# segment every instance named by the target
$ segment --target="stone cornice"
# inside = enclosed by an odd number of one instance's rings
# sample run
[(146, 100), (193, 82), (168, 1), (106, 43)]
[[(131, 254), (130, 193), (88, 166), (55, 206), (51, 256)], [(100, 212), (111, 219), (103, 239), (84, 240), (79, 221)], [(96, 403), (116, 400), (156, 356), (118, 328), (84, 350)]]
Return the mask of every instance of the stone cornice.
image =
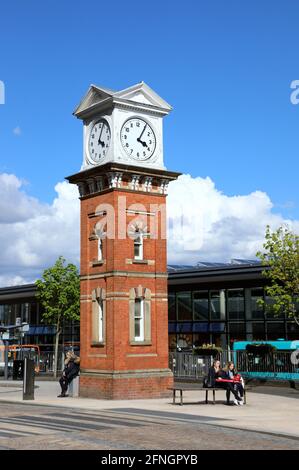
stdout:
[(120, 163), (115, 162), (109, 162), (103, 165), (99, 165), (66, 177), (69, 182), (73, 184), (77, 184), (82, 181), (87, 181), (88, 178), (95, 178), (95, 177), (107, 175), (108, 172), (121, 172), (125, 174), (137, 174), (141, 176), (146, 177), (161, 178), (170, 181), (177, 179), (181, 174), (181, 173), (165, 170), (147, 167), (142, 167)]
[(125, 164), (109, 162), (103, 165), (99, 165), (79, 172), (65, 178), (72, 184), (77, 184), (81, 199), (107, 192), (115, 190), (119, 190), (149, 194), (163, 195), (167, 194), (168, 185), (170, 181), (176, 180), (180, 173), (163, 170), (154, 168), (140, 167)]

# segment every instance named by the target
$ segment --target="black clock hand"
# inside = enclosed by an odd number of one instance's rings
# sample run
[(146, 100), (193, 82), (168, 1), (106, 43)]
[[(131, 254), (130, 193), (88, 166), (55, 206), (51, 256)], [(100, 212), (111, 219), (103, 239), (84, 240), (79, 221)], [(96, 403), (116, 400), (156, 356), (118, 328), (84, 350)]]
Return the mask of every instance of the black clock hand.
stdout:
[(137, 141), (143, 145), (143, 147), (147, 147), (147, 146), (146, 142), (142, 141), (141, 138), (147, 126), (147, 125), (146, 123), (140, 135), (137, 139)]
[(147, 124), (146, 124), (143, 129), (143, 130), (140, 135), (137, 139), (137, 141), (143, 145), (143, 147), (148, 147), (146, 143), (147, 142), (142, 141), (141, 138), (144, 132), (146, 127), (147, 127)]
[(146, 127), (147, 127), (147, 124), (145, 124), (145, 125), (142, 132), (141, 133), (139, 137), (138, 139), (137, 137), (137, 141), (140, 142), (141, 140), (141, 138), (144, 132)]
[(105, 145), (105, 144), (101, 139), (102, 134), (104, 126), (103, 124), (101, 130), (100, 135), (98, 141), (98, 146), (100, 143), (103, 148)]

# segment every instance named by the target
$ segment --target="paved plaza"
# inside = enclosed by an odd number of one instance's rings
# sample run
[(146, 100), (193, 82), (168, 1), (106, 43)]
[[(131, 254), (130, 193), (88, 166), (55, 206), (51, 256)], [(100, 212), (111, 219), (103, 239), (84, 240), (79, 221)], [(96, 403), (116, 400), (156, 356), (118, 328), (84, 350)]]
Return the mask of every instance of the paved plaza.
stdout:
[(186, 392), (185, 406), (173, 405), (171, 399), (110, 401), (79, 398), (58, 399), (59, 385), (52, 381), (37, 381), (34, 401), (22, 401), (21, 382), (5, 382), (1, 380), (0, 385), (0, 449), (79, 449), (102, 450), (163, 449), (171, 450), (186, 449), (299, 449), (299, 429), (298, 425), (299, 407), (299, 391), (283, 387), (258, 386), (248, 390), (248, 405), (241, 407), (224, 405), (225, 393), (218, 392), (216, 405), (204, 405), (204, 392), (198, 391)]

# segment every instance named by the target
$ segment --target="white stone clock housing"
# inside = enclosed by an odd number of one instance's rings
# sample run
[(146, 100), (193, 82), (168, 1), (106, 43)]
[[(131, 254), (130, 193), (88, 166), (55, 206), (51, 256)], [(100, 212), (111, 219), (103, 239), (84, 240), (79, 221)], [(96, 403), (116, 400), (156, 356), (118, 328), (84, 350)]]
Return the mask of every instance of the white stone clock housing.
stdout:
[(135, 85), (120, 91), (115, 91), (92, 84), (73, 114), (78, 118), (83, 120), (84, 125), (83, 132), (83, 160), (81, 171), (110, 162), (151, 168), (165, 170), (163, 159), (163, 141), (162, 120), (172, 109), (170, 105), (160, 97), (148, 86), (143, 81)]

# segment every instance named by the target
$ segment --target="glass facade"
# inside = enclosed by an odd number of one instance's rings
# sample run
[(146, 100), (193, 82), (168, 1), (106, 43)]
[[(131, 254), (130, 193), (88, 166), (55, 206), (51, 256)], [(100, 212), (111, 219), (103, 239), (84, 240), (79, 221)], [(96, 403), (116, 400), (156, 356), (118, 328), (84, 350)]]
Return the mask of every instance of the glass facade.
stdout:
[(216, 290), (218, 291), (212, 290), (214, 291), (210, 291), (210, 319), (213, 320), (219, 320), (224, 319), (225, 315), (225, 291), (223, 290)]
[(245, 316), (245, 306), (244, 289), (229, 289), (227, 292), (227, 309), (228, 319), (231, 320), (244, 320)]
[(251, 313), (252, 319), (260, 320), (264, 320), (264, 307), (258, 302), (264, 300), (264, 289), (260, 288), (256, 288), (258, 289), (251, 289)]
[(191, 292), (189, 291), (187, 292), (179, 292), (176, 299), (177, 303), (177, 315), (178, 321), (191, 320), (193, 319), (192, 312)]
[(252, 322), (252, 338), (254, 338), (256, 340), (263, 340), (266, 338), (265, 331), (265, 323), (263, 322)]
[(287, 322), (287, 335), (288, 339), (293, 340), (295, 340), (299, 338), (299, 326), (297, 323), (293, 322)]
[[(42, 322), (42, 313), (40, 305), (35, 299), (33, 293), (32, 297), (27, 299), (20, 299), (13, 301), (2, 303), (0, 298), (0, 326), (16, 325), (16, 318), (21, 318), (21, 322), (25, 322), (29, 324), (29, 330), (25, 335), (21, 342), (24, 344), (35, 344), (40, 346), (41, 358), (43, 358), (45, 354), (52, 354), (54, 350), (55, 330), (55, 326), (48, 325)], [(78, 322), (68, 322), (63, 325), (62, 333), (60, 336), (60, 346), (61, 350), (72, 345), (79, 349), (80, 335), (80, 328)], [(16, 340), (11, 339), (10, 343), (19, 342), (19, 338)], [(48, 355), (46, 356), (48, 361)]]
[[(265, 297), (264, 288), (259, 286), (251, 287), (216, 289), (201, 289), (196, 286), (190, 290), (169, 287), (169, 346), (172, 351), (177, 348), (188, 349), (208, 343), (225, 348), (237, 340), (272, 340), (280, 338), (289, 339), (299, 339), (299, 327), (296, 323), (286, 319), (281, 312), (278, 316), (271, 308), (272, 299)], [(267, 308), (261, 304), (259, 300), (266, 300)]]
[[(256, 267), (246, 268), (246, 279), (241, 279), (239, 273), (232, 279), (232, 268), (221, 268), (221, 276), (224, 281), (220, 281), (215, 274), (211, 275), (210, 270), (204, 271), (194, 271), (189, 275), (190, 281), (178, 276), (173, 283), (173, 276), (169, 275), (168, 287), (169, 339), (169, 349), (174, 350), (178, 348), (189, 350), (207, 343), (226, 348), (236, 340), (271, 340), (281, 338), (293, 340), (299, 338), (299, 326), (292, 320), (284, 317), (282, 312), (277, 315), (271, 307), (272, 299), (265, 296), (264, 285), (259, 279)], [(42, 322), (42, 310), (35, 297), (35, 289), (33, 285), (12, 288), (0, 289), (0, 325), (14, 325), (17, 317), (30, 325), (29, 331), (23, 340), (24, 344), (38, 344), (43, 352), (47, 353), (53, 351), (55, 335), (55, 327)], [(79, 323), (65, 323), (60, 340), (60, 345), (62, 349), (66, 346), (74, 345), (79, 348), (80, 334)], [(268, 304), (266, 309), (259, 301), (263, 300)]]
[(194, 320), (202, 320), (204, 321), (209, 319), (209, 292), (207, 291), (195, 291), (193, 294), (193, 302)]

